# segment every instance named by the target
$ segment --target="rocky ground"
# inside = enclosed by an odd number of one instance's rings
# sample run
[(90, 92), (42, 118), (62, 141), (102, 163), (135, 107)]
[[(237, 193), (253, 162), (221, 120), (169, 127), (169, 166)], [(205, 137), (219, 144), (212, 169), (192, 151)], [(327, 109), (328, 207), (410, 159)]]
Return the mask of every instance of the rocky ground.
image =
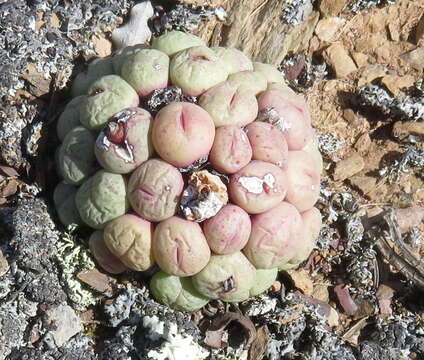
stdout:
[(0, 359), (249, 359), (424, 359), (424, 267), (423, 216), (424, 186), (422, 173), (424, 166), (424, 3), (420, 0), (268, 0), (262, 1), (194, 0), (178, 3), (167, 1), (152, 2), (156, 14), (147, 22), (139, 21), (140, 31), (159, 34), (172, 28), (197, 33), (211, 44), (239, 47), (255, 59), (278, 64), (292, 88), (306, 96), (325, 160), (321, 197), (318, 205), (324, 216), (324, 224), (317, 247), (302, 268), (281, 274), (267, 294), (235, 307), (216, 302), (194, 315), (175, 312), (153, 301), (143, 284), (148, 274), (129, 274), (113, 277), (100, 272), (90, 255), (85, 230), (61, 228), (52, 204), (52, 190), (57, 182), (53, 154), (56, 146), (55, 123), (67, 100), (68, 84), (90, 58), (109, 56), (114, 48), (113, 30), (129, 20), (129, 11), (136, 1), (129, 0), (63, 1), (55, 0), (0, 0), (0, 131)]

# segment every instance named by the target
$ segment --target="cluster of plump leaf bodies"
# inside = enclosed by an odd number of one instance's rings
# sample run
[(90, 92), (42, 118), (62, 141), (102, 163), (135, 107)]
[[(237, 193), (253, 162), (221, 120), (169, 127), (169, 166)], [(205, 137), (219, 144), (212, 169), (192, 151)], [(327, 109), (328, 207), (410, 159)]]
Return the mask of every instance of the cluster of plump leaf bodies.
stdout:
[[(271, 65), (253, 62), (235, 48), (207, 48), (200, 38), (174, 30), (154, 40), (151, 47), (139, 45), (123, 49), (112, 57), (96, 60), (89, 64), (87, 71), (78, 75), (71, 86), (73, 97), (58, 120), (57, 133), (61, 143), (56, 153), (57, 169), (63, 180), (55, 189), (54, 199), (60, 220), (66, 225), (73, 223), (87, 225), (95, 230), (89, 240), (91, 250), (102, 269), (115, 274), (130, 270), (143, 271), (159, 268), (150, 281), (151, 292), (156, 299), (177, 309), (192, 311), (204, 306), (210, 299), (220, 299), (227, 302), (239, 302), (266, 291), (276, 278), (278, 271), (296, 267), (309, 256), (320, 229), (321, 215), (314, 205), (318, 197), (322, 163), (305, 100), (285, 86), (281, 73)], [(171, 102), (156, 113), (150, 113), (140, 105), (154, 92), (174, 84), (196, 102)], [(181, 209), (183, 196), (191, 196), (190, 201), (184, 201), (185, 211)]]

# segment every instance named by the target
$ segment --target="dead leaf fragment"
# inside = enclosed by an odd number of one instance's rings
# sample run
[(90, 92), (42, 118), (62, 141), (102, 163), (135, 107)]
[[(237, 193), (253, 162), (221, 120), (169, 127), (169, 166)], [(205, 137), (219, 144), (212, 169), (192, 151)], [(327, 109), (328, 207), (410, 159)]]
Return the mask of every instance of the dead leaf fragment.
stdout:
[(109, 292), (112, 290), (111, 285), (111, 278), (105, 274), (101, 273), (97, 269), (93, 269), (85, 272), (81, 272), (77, 274), (77, 278), (94, 289), (101, 293)]
[(6, 175), (6, 176), (13, 177), (18, 177), (19, 175), (19, 173), (13, 168), (8, 166), (4, 166), (0, 165), (0, 171)]
[(368, 317), (365, 317), (360, 320), (351, 327), (342, 337), (343, 340), (350, 343), (351, 345), (356, 346), (358, 345), (358, 340), (361, 330), (367, 325), (367, 321)]
[(265, 355), (265, 351), (266, 351), (269, 339), (270, 333), (266, 324), (257, 329), (257, 334), (256, 338), (252, 343), (251, 347), (250, 347), (248, 359), (251, 360), (262, 360)]
[(4, 186), (0, 193), (0, 196), (6, 198), (13, 195), (17, 192), (19, 183), (17, 180), (13, 179), (12, 179), (8, 181), (5, 187)]
[(229, 342), (237, 342), (239, 345), (244, 343), (244, 349), (249, 349), (252, 343), (256, 338), (256, 330), (254, 325), (250, 319), (240, 313), (234, 312), (227, 312), (217, 316), (208, 324), (205, 336), (205, 343), (212, 347), (226, 347), (228, 344), (222, 340), (225, 330), (230, 323), (235, 323), (237, 331), (228, 334)]
[(55, 28), (59, 29), (60, 27), (60, 20), (57, 14), (55, 13), (53, 13), (50, 18), (50, 25)]

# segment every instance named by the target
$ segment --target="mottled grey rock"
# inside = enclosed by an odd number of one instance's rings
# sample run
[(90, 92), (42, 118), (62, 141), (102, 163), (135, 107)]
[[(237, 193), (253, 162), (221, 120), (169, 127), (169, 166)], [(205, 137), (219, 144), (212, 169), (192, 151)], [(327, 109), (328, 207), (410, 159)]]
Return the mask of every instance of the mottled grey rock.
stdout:
[(43, 340), (44, 340), (49, 348), (60, 347), (68, 341), (72, 337), (83, 330), (80, 318), (76, 314), (74, 310), (69, 305), (60, 305), (49, 309), (44, 314), (44, 326), (49, 329)]

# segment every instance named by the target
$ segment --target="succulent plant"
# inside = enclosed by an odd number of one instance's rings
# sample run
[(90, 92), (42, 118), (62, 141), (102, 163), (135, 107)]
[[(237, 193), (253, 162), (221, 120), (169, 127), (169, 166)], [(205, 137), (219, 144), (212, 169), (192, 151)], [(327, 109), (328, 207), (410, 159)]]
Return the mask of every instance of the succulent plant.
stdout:
[(235, 125), (228, 125), (217, 128), (213, 145), (209, 155), (209, 160), (215, 169), (225, 174), (231, 174), (235, 173), (248, 164), (252, 158), (252, 148), (248, 138), (242, 128)]
[(272, 65), (259, 62), (253, 62), (253, 70), (258, 73), (259, 73), (266, 79), (268, 83), (275, 83), (280, 84), (284, 83), (284, 79), (282, 73), (279, 71), (273, 66)]
[(288, 183), (286, 171), (275, 165), (264, 161), (254, 160), (235, 174), (231, 176), (229, 187), (230, 197), (232, 201), (250, 214), (257, 214), (262, 213), (272, 208), (283, 201), (286, 195), (289, 184)]
[(136, 92), (127, 82), (117, 75), (108, 75), (100, 78), (93, 83), (88, 90), (87, 97), (82, 103), (80, 110), (80, 120), (83, 126), (89, 129), (100, 129), (109, 119), (113, 114), (126, 108), (138, 106), (139, 102), (138, 96)]
[(276, 279), (278, 274), (278, 268), (273, 268), (269, 269), (256, 269), (256, 273), (255, 280), (254, 284), (250, 290), (249, 294), (252, 298), (252, 296), (256, 296), (264, 292), (269, 288), (270, 288)]
[(77, 75), (72, 84), (71, 91), (72, 96), (75, 97), (82, 95), (87, 95), (88, 90), (93, 83), (100, 78), (104, 76), (113, 74), (114, 72), (111, 56), (107, 58), (99, 58), (92, 61), (88, 66), (85, 72), (82, 72)]
[(169, 274), (184, 277), (191, 276), (197, 273), (205, 267), (210, 258), (210, 249), (201, 228), (199, 224), (174, 216), (163, 221), (158, 224), (154, 232), (153, 241), (153, 251), (154, 257), (161, 270)]
[(256, 269), (241, 252), (236, 252), (228, 255), (212, 255), (209, 262), (200, 272), (193, 276), (192, 281), (195, 288), (204, 296), (229, 302), (238, 302), (246, 300), (249, 296), (249, 292), (255, 282)]
[(81, 224), (82, 222), (75, 204), (75, 197), (77, 190), (75, 186), (67, 184), (64, 182), (60, 182), (56, 187), (53, 194), (53, 200), (60, 220), (63, 225), (67, 226), (73, 224)]
[(269, 88), (259, 96), (258, 99), (259, 112), (269, 109), (273, 109), (276, 115), (272, 122), (273, 124), (278, 126), (286, 138), (289, 150), (301, 150), (307, 143), (312, 135), (310, 115), (305, 102), (303, 98), (291, 92), (293, 91)]
[(88, 130), (82, 126), (78, 126), (73, 129), (66, 135), (62, 144), (59, 149), (57, 156), (59, 174), (61, 175), (65, 182), (74, 185), (79, 185), (92, 174), (96, 170), (94, 150), (94, 144), (95, 140), (93, 134)]
[(203, 225), (203, 230), (209, 246), (214, 253), (223, 255), (237, 252), (243, 249), (249, 238), (251, 230), (251, 224), (249, 215), (241, 208), (235, 205), (230, 204), (225, 206), (213, 217), (205, 221)]
[(256, 96), (267, 89), (267, 79), (259, 72), (247, 70), (246, 71), (242, 71), (230, 74), (227, 80), (228, 82), (238, 84), (240, 87), (253, 92), (255, 96)]
[(288, 146), (283, 134), (276, 126), (263, 122), (253, 122), (246, 127), (246, 132), (252, 148), (252, 159), (259, 160), (272, 163), (282, 168), (288, 161)]
[(102, 268), (108, 272), (112, 274), (118, 274), (127, 271), (128, 269), (108, 248), (104, 242), (103, 231), (96, 231), (92, 233), (89, 239), (89, 247), (92, 254), (100, 266)]
[(168, 305), (175, 309), (185, 311), (195, 311), (201, 308), (208, 303), (210, 299), (202, 295), (194, 288), (190, 278), (183, 278), (173, 275), (168, 274), (162, 271), (159, 271), (151, 278), (149, 286), (152, 294), (155, 299), (160, 302)]
[(258, 104), (254, 92), (250, 89), (236, 82), (225, 81), (220, 83), (213, 87), (212, 87), (200, 96), (199, 101), (199, 105), (209, 113), (213, 120), (216, 127), (227, 125), (231, 125), (244, 126), (254, 121), (258, 112)]
[(224, 63), (214, 51), (204, 46), (195, 46), (179, 52), (171, 59), (170, 66), (170, 76), (171, 82), (181, 88), (188, 96), (199, 96), (207, 90), (221, 82), (226, 80), (229, 74), (227, 68)]
[(250, 59), (241, 51), (235, 48), (213, 47), (212, 49), (222, 60), (228, 70), (228, 73), (231, 74), (243, 71), (253, 70), (253, 65)]
[(57, 134), (60, 141), (63, 141), (66, 135), (74, 128), (81, 125), (80, 120), (80, 107), (82, 103), (86, 98), (86, 95), (82, 95), (76, 97), (69, 102), (60, 116), (57, 123)]
[(153, 228), (151, 223), (140, 217), (132, 214), (125, 214), (108, 222), (104, 229), (103, 234), (104, 243), (113, 255), (117, 257), (122, 263), (129, 268), (136, 271), (146, 271), (154, 265), (153, 255), (151, 249)]
[(150, 280), (150, 292), (156, 300), (179, 310), (196, 311), (212, 299), (234, 302), (242, 301), (266, 291), (272, 284), (279, 270), (294, 268), (307, 259), (315, 245), (321, 224), (320, 212), (314, 206), (318, 198), (320, 181), (323, 164), (305, 100), (286, 85), (282, 73), (270, 65), (251, 61), (242, 51), (234, 48), (208, 48), (200, 38), (178, 31), (171, 31), (153, 40), (151, 47), (141, 44), (125, 47), (110, 57), (93, 61), (84, 73), (78, 74), (72, 85), (73, 100), (67, 105), (57, 124), (57, 134), (62, 143), (56, 152), (57, 169), (63, 180), (55, 189), (54, 200), (59, 218), (64, 225), (75, 223), (102, 230), (93, 233), (89, 241), (90, 248), (99, 266), (113, 274), (131, 270), (151, 272), (161, 268)]
[(102, 229), (110, 221), (124, 214), (128, 207), (128, 203), (126, 193), (126, 185), (125, 180), (122, 175), (110, 173), (103, 170), (99, 170), (92, 176), (85, 181), (79, 188), (76, 194), (75, 201), (80, 216), (84, 223), (95, 229)]
[(165, 88), (168, 84), (169, 62), (169, 57), (164, 53), (155, 49), (140, 49), (128, 58), (123, 64), (120, 72), (123, 79), (127, 81), (136, 91), (142, 98), (150, 94), (157, 89)]
[(139, 108), (128, 108), (117, 113), (112, 116), (98, 136), (95, 145), (94, 150), (97, 160), (103, 168), (111, 172), (122, 174), (128, 173), (134, 170), (142, 163), (148, 159), (153, 153), (153, 146), (151, 140), (151, 130), (152, 116), (146, 110)]
[(257, 268), (262, 269), (269, 269), (279, 266), (293, 258), (301, 246), (304, 235), (305, 235), (301, 216), (294, 206), (287, 202), (281, 202), (280, 204), (267, 211), (252, 217), (252, 230), (248, 241), (243, 251), (252, 264)]
[(215, 128), (212, 119), (206, 111), (197, 105), (186, 102), (174, 102), (161, 109), (156, 116), (153, 125), (152, 132), (153, 144), (156, 151), (165, 161), (177, 167), (185, 167), (208, 154), (212, 146), (215, 134)]
[(290, 151), (288, 156), (287, 167), (287, 175), (289, 182), (289, 186), (287, 192), (286, 200), (293, 204), (297, 208), (299, 212), (302, 212), (312, 208), (318, 199), (320, 191), (320, 173), (319, 164), (316, 163), (311, 155), (303, 151)]
[(196, 46), (205, 46), (204, 41), (198, 37), (191, 34), (180, 31), (172, 31), (164, 34), (160, 36), (152, 41), (152, 47), (161, 51), (169, 56), (172, 56), (183, 50)]
[(181, 195), (184, 183), (181, 173), (173, 166), (159, 159), (150, 159), (144, 163), (133, 172), (130, 178), (128, 186), (128, 194), (129, 200), (135, 212), (146, 219), (152, 221), (158, 222), (166, 219), (172, 216), (176, 213), (180, 195)]

